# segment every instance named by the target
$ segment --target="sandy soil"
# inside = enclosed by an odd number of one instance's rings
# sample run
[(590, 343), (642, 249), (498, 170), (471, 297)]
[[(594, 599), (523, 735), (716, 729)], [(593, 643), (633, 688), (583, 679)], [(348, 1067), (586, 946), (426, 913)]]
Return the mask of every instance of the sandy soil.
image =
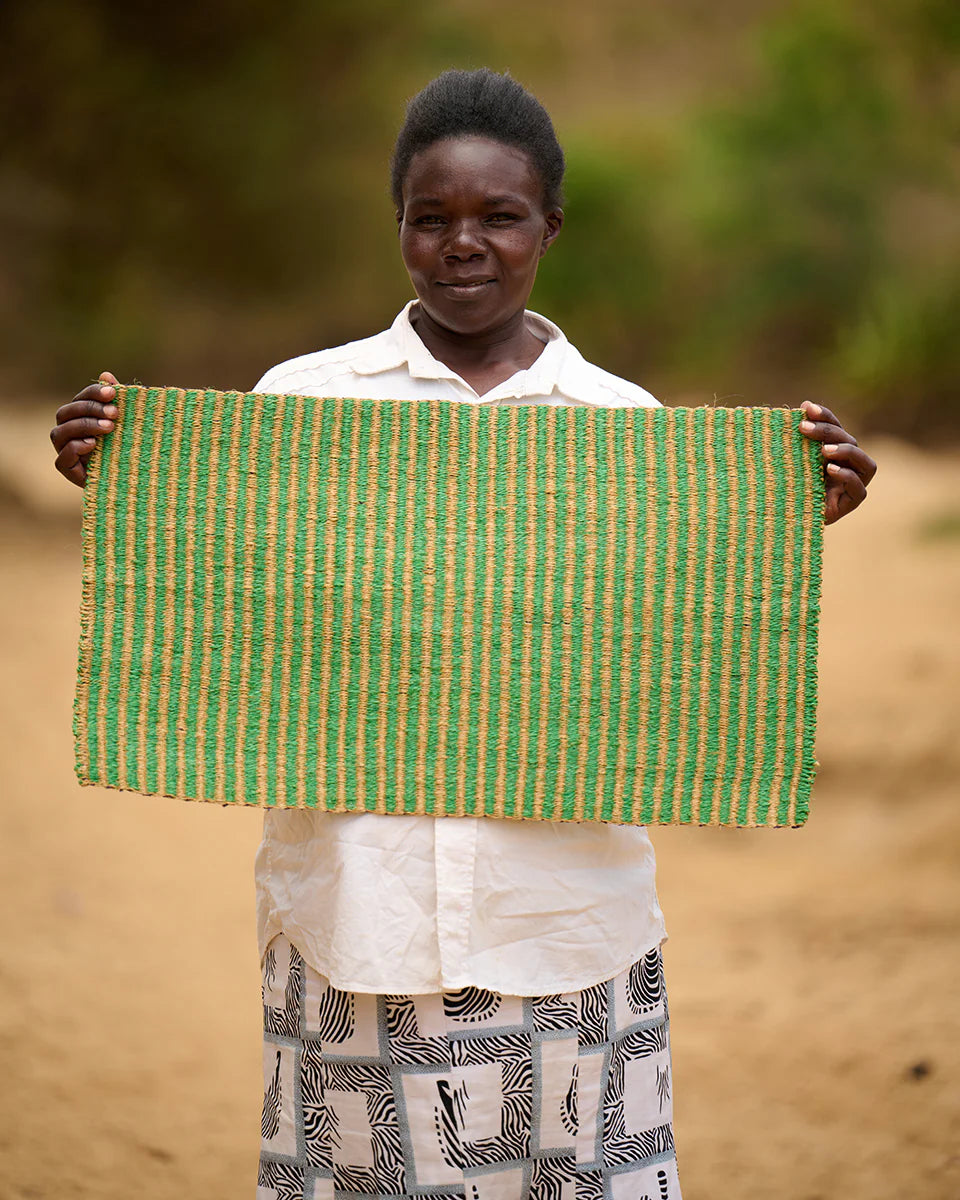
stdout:
[[(866, 508), (828, 533), (822, 648), (821, 774), (810, 822), (802, 831), (659, 830), (660, 892), (672, 935), (667, 950), (676, 1083), (676, 1126), (686, 1200), (840, 1200), (955, 1200), (960, 1194), (960, 788), (960, 641), (956, 634), (960, 597), (960, 458), (928, 456), (890, 442), (874, 447), (881, 469)], [(258, 836), (258, 814), (78, 788), (73, 778), (70, 728), (79, 581), (77, 493), (52, 475), (43, 416), (12, 424), (0, 452), (0, 515), (5, 585), (0, 596), (4, 673), (0, 727), (4, 756), (0, 993), (0, 1198), (252, 1198), (260, 1115), (259, 982), (253, 918), (252, 859)]]

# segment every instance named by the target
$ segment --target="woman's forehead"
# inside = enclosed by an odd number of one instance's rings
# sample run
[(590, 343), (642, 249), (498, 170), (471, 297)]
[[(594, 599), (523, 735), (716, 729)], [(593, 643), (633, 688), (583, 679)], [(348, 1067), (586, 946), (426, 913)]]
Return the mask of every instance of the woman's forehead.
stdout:
[(517, 195), (539, 200), (542, 184), (528, 154), (522, 149), (487, 137), (466, 136), (439, 140), (413, 155), (403, 182), (404, 201), (440, 199), (462, 192), (482, 193), (491, 197)]

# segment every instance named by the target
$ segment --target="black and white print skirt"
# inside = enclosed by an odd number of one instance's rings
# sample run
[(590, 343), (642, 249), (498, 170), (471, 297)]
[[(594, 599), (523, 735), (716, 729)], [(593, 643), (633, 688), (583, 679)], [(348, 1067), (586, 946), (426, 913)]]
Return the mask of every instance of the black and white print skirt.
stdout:
[(273, 939), (264, 960), (264, 1096), (257, 1200), (353, 1200), (446, 1197), (462, 1200), (680, 1200), (672, 1124), (671, 1072), (667, 1010), (660, 952), (656, 948), (616, 978), (575, 993), (529, 998), (504, 995), (473, 987), (434, 995), (371, 995), (338, 991), (308, 966), (283, 936)]

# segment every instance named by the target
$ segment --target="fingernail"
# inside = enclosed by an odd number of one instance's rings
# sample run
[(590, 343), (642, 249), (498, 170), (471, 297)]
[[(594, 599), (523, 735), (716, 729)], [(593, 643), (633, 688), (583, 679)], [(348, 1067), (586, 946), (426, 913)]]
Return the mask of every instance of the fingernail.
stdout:
[(809, 421), (802, 421), (798, 427), (803, 431), (808, 432), (812, 432), (815, 427), (813, 423)]
[(114, 405), (105, 405), (103, 411), (105, 416), (112, 418), (118, 416), (118, 408)]
[(97, 439), (91, 438), (82, 438), (83, 444), (90, 445), (94, 445)]
[(111, 386), (106, 386), (101, 388), (101, 397), (104, 399), (113, 399), (115, 395), (115, 389)]
[(837, 452), (839, 448), (838, 445), (832, 444), (827, 444), (822, 447), (824, 454), (832, 454)]
[(811, 416), (820, 416), (822, 413), (822, 409), (820, 406), (810, 402), (807, 402), (806, 407)]
[(836, 474), (840, 473), (841, 469), (840, 465), (835, 463), (827, 463), (827, 470), (832, 473)]
[(98, 421), (98, 425), (102, 428), (109, 429), (113, 429), (113, 422), (109, 420), (101, 419)]

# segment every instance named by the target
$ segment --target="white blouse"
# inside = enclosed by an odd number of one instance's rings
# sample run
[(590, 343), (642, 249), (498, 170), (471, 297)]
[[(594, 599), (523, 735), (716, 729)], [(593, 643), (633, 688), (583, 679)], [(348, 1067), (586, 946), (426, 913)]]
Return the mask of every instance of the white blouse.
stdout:
[[(656, 896), (654, 852), (645, 828), (605, 824), (268, 810), (256, 866), (258, 929), (261, 956), (274, 936), (283, 932), (308, 963), (340, 989), (369, 993), (430, 993), (473, 985), (507, 994), (536, 995), (575, 991), (614, 976), (666, 937), (663, 916)], [(645, 390), (587, 363), (556, 326), (534, 313), (527, 314), (533, 330), (547, 344), (535, 363), (482, 396), (430, 354), (409, 322), (413, 301), (405, 307), (389, 329), (373, 337), (293, 359), (269, 370), (256, 385), (256, 391), (322, 397), (445, 399), (467, 403), (626, 406), (656, 406), (658, 402)]]

